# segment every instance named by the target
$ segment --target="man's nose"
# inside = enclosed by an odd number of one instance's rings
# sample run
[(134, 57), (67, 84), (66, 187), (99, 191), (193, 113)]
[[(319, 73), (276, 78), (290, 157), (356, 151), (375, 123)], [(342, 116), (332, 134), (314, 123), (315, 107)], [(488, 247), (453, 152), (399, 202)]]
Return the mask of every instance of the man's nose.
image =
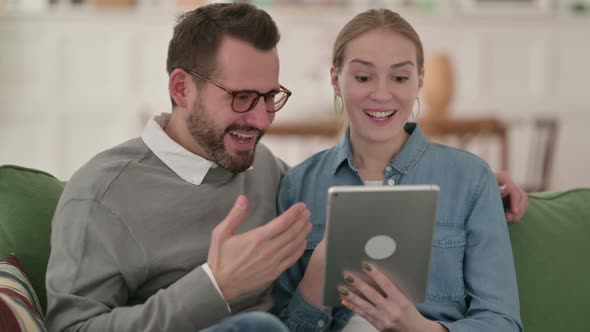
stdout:
[(264, 97), (260, 97), (257, 102), (253, 109), (246, 113), (245, 114), (245, 121), (247, 125), (257, 128), (263, 131), (267, 130), (274, 119), (274, 113), (267, 112), (267, 108), (266, 103)]

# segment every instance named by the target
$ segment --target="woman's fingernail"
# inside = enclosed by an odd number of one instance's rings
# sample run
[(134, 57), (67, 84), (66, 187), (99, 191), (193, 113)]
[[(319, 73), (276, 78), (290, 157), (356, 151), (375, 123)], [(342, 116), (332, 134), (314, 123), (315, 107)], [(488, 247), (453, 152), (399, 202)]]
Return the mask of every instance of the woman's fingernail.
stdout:
[(370, 272), (372, 269), (371, 265), (367, 263), (363, 263), (362, 265), (364, 270), (368, 272)]
[(349, 293), (345, 288), (341, 288), (340, 290), (339, 288), (339, 293), (344, 296), (348, 296), (349, 294)]
[(342, 301), (341, 299), (341, 304), (346, 307), (349, 307), (349, 302), (343, 299)]
[(353, 277), (349, 275), (346, 275), (348, 276), (344, 276), (346, 277), (344, 278), (346, 282), (351, 283), (351, 284), (355, 282), (353, 281), (355, 281)]

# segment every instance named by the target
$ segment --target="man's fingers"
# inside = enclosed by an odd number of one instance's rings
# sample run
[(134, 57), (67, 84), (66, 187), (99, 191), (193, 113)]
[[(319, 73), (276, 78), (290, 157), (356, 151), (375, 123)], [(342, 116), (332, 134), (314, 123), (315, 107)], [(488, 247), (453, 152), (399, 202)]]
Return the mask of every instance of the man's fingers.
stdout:
[(514, 189), (510, 194), (512, 205), (511, 203), (510, 210), (513, 215), (518, 215), (522, 198), (520, 192), (516, 189)]
[(514, 221), (519, 221), (523, 216), (528, 204), (528, 198), (525, 192), (518, 190), (519, 191), (515, 194), (518, 198), (515, 201), (511, 210), (513, 217)]
[[(306, 243), (306, 239), (309, 234), (311, 230), (311, 224), (307, 223), (299, 223), (292, 227), (289, 231), (285, 232), (280, 236), (274, 238), (270, 249), (275, 253), (276, 259), (280, 262), (288, 258), (298, 251), (303, 243)], [(299, 227), (301, 225), (304, 227)]]
[(506, 172), (502, 171), (499, 171), (495, 173), (502, 197), (504, 198), (504, 202), (511, 202), (505, 207), (509, 209), (506, 213), (506, 219), (510, 222), (515, 222), (520, 220), (524, 214), (528, 204), (528, 198), (526, 193), (518, 186), (513, 182)]
[[(304, 203), (297, 203), (291, 207), (286, 211), (279, 216), (260, 228), (260, 230), (263, 234), (266, 239), (271, 239), (279, 235), (291, 227), (295, 223), (301, 220), (304, 213), (310, 214)], [(310, 217), (308, 215), (307, 219)]]
[(511, 212), (506, 212), (505, 215), (506, 221), (510, 223), (515, 222), (514, 217)]
[(517, 216), (517, 217), (519, 220), (523, 217), (526, 210), (528, 206), (528, 197), (526, 193), (524, 192), (523, 191), (522, 196), (520, 203), (519, 213)]
[(282, 247), (291, 242), (295, 239), (303, 237), (304, 240), (311, 230), (311, 224), (309, 220), (311, 213), (310, 211), (304, 211), (295, 221), (290, 224), (290, 226), (269, 240), (272, 244), (273, 250), (278, 251)]
[(248, 208), (248, 200), (244, 195), (240, 195), (236, 200), (232, 208), (224, 220), (218, 225), (216, 227), (214, 231), (214, 238), (223, 239), (228, 237), (234, 234), (235, 230), (247, 216)]
[(508, 194), (510, 198), (511, 203), (510, 207), (510, 211), (513, 216), (519, 216), (523, 210), (523, 200), (526, 195), (517, 187), (515, 186), (511, 186), (511, 188)]
[(307, 241), (305, 240), (299, 244), (295, 249), (291, 251), (289, 255), (287, 256), (281, 261), (277, 265), (279, 269), (278, 272), (278, 276), (279, 275), (297, 263), (298, 261), (302, 256), (307, 248)]
[(501, 191), (501, 196), (504, 197), (508, 194), (508, 190), (507, 185), (503, 184), (505, 185), (499, 185), (500, 193)]
[(297, 262), (306, 249), (307, 245), (306, 239), (310, 232), (311, 232), (312, 226), (309, 222), (309, 212), (303, 214), (305, 222), (297, 222), (284, 232), (272, 239), (270, 247), (268, 249), (274, 253), (273, 259), (275, 259), (281, 271), (288, 268)]
[(511, 180), (506, 171), (498, 171), (493, 174), (496, 176), (496, 177), (498, 185), (502, 186), (510, 182)]

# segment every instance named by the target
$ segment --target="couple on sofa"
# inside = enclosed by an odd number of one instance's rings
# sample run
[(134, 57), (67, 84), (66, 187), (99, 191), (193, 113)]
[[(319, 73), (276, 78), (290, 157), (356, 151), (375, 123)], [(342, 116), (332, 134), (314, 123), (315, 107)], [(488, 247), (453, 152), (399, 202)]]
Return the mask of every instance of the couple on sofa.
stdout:
[[(430, 142), (410, 118), (424, 80), (424, 55), (420, 38), (410, 24), (397, 14), (385, 9), (363, 11), (346, 24), (334, 43), (331, 75), (336, 111), (345, 112), (350, 124), (339, 144), (290, 169), (264, 146), (256, 144), (292, 94), (279, 82), (278, 29), (269, 14), (249, 4), (210, 4), (181, 15), (169, 45), (167, 63), (172, 113), (149, 121), (142, 135), (97, 155), (71, 177), (61, 197), (52, 222), (51, 250), (46, 279), (48, 298), (47, 325), (50, 331), (194, 331), (198, 330), (275, 331), (291, 330), (406, 331), (522, 331), (515, 274), (506, 222), (520, 219), (527, 205), (526, 196), (505, 174), (494, 174), (482, 159), (465, 152)], [(376, 182), (402, 184), (436, 183), (442, 189), (436, 231), (465, 239), (454, 248), (433, 247), (442, 259), (431, 269), (426, 303), (414, 306), (397, 286), (374, 265), (364, 265), (365, 273), (378, 284), (374, 287), (351, 275), (343, 276), (342, 306), (327, 308), (321, 302), (325, 241), (309, 241), (322, 238), (327, 188), (333, 184), (361, 185)], [(501, 197), (508, 195), (513, 203), (505, 216)]]

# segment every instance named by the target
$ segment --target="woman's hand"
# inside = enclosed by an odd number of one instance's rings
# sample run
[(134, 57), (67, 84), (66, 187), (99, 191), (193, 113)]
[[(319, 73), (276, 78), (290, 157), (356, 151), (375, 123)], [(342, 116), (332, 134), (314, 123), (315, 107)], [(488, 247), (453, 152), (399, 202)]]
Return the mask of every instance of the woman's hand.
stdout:
[[(429, 320), (422, 316), (413, 304), (399, 289), (391, 280), (376, 267), (367, 263), (363, 263), (363, 269), (366, 275), (378, 285), (379, 289), (376, 289), (357, 276), (349, 272), (345, 272), (344, 277), (347, 286), (340, 287), (339, 291), (342, 300), (342, 304), (364, 318), (380, 331), (448, 331), (444, 326), (436, 322)], [(355, 292), (364, 296), (364, 298), (354, 293)]]

